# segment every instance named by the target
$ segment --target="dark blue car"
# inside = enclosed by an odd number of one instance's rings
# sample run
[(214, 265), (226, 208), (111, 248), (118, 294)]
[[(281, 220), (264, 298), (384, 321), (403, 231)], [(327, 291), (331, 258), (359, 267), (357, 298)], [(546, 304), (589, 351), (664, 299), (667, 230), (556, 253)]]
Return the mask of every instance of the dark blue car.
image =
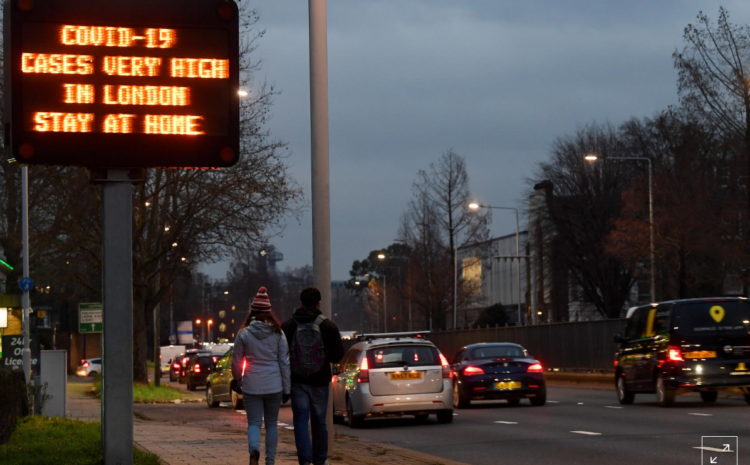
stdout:
[(535, 359), (520, 345), (509, 343), (480, 343), (466, 346), (458, 351), (451, 364), (451, 372), (453, 380), (454, 400), (454, 408), (467, 408), (472, 400), (506, 400), (512, 405), (518, 405), (522, 399), (528, 398), (533, 406), (543, 406), (546, 401), (546, 389), (542, 365)]

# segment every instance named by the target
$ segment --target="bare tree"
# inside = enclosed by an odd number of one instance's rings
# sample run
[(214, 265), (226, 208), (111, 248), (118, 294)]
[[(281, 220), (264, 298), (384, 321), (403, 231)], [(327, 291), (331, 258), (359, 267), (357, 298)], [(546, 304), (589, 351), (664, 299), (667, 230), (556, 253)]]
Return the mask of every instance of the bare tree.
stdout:
[[(674, 63), (679, 72), (678, 91), (682, 104), (705, 120), (713, 127), (721, 131), (725, 140), (736, 140), (740, 145), (744, 160), (745, 175), (750, 177), (750, 27), (730, 23), (729, 12), (722, 7), (719, 11), (718, 20), (715, 25), (703, 11), (698, 14), (696, 24), (690, 24), (685, 28), (684, 35), (685, 46), (682, 51), (675, 51), (673, 55)], [(750, 189), (746, 189), (747, 208), (750, 208)]]

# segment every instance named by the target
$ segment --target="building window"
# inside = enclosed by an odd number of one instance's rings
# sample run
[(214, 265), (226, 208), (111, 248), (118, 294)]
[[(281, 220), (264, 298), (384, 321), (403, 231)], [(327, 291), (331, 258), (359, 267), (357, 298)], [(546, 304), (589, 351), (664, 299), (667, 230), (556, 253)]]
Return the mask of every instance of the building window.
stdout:
[(463, 290), (469, 295), (481, 294), (482, 290), (482, 266), (481, 257), (476, 256), (463, 259), (462, 273), (463, 279)]

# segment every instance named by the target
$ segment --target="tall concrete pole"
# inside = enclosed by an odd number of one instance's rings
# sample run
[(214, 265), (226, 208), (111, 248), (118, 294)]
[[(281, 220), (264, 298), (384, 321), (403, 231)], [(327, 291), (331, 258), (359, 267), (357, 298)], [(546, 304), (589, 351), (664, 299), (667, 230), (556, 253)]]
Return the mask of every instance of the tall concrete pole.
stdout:
[[(311, 160), (312, 188), (311, 192), (313, 239), (313, 284), (322, 294), (321, 310), (326, 317), (331, 318), (331, 269), (330, 246), (330, 206), (328, 84), (327, 41), (327, 9), (326, 0), (308, 0), (309, 12), (310, 79), (311, 121)], [(327, 410), (327, 420), (329, 455), (332, 454), (334, 444), (333, 437), (332, 398), (329, 391), (329, 404)]]
[(331, 317), (331, 306), (330, 215), (329, 148), (327, 44), (327, 17), (326, 0), (309, 0), (310, 79), (311, 117), (312, 200), (313, 250), (313, 283), (320, 291), (322, 295), (321, 309), (327, 317)]
[(654, 221), (653, 212), (653, 176), (651, 159), (647, 158), (646, 159), (648, 163), (649, 185), (649, 214), (650, 236), (650, 266), (651, 276), (650, 284), (651, 302), (656, 302), (656, 289), (655, 278), (656, 274), (655, 265)]
[[(22, 243), (23, 265), (23, 277), (29, 277), (29, 242), (28, 219), (28, 167), (24, 165), (21, 169), (22, 193)], [(23, 291), (22, 299), (23, 325), (22, 331), (24, 344), (22, 355), (22, 361), (26, 384), (30, 383), (32, 369), (31, 362), (30, 339), (30, 300), (29, 291)]]
[(110, 170), (103, 184), (103, 233), (104, 237), (103, 302), (103, 324), (102, 415), (102, 438), (104, 453), (104, 460), (107, 465), (124, 465), (133, 463), (133, 349), (132, 238), (132, 189), (128, 171)]

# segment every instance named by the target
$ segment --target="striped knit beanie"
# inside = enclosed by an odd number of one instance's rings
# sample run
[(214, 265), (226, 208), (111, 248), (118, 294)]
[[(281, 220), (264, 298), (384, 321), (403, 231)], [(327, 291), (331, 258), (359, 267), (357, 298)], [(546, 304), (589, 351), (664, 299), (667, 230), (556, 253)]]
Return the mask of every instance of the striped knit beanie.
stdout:
[(259, 312), (271, 312), (271, 304), (268, 296), (266, 287), (261, 287), (255, 297), (251, 303), (251, 310)]

